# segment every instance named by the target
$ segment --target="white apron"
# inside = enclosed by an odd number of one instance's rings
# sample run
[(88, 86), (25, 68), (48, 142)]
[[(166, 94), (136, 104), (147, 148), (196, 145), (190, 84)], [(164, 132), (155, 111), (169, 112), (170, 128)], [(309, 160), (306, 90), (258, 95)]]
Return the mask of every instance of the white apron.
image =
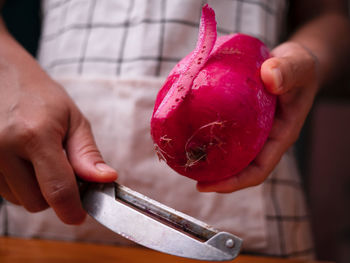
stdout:
[[(145, 26), (144, 31), (156, 22), (149, 20), (154, 9), (147, 8), (152, 5), (163, 5), (166, 14), (169, 20), (169, 25), (173, 25), (174, 29), (164, 28), (170, 32), (176, 31), (178, 26), (183, 26), (187, 31), (189, 22), (181, 22), (177, 25), (179, 10), (174, 6), (167, 11), (166, 7), (175, 3), (187, 5), (192, 14), (195, 5), (199, 14), (202, 1), (136, 1), (105, 1), (84, 0), (74, 1), (53, 0), (46, 2), (46, 18), (53, 26), (44, 25), (44, 29), (39, 57), (42, 64), (52, 77), (62, 84), (90, 122), (98, 146), (106, 162), (117, 170), (119, 175), (119, 182), (156, 200), (208, 223), (218, 229), (234, 233), (244, 239), (243, 250), (250, 252), (284, 256), (307, 257), (312, 256), (312, 243), (310, 237), (307, 214), (300, 181), (293, 156), (291, 151), (284, 156), (274, 172), (264, 184), (228, 194), (200, 193), (196, 191), (195, 182), (175, 173), (156, 157), (150, 135), (150, 119), (156, 94), (163, 83), (166, 75), (175, 62), (168, 57), (137, 57), (133, 60), (130, 56), (142, 49), (147, 54), (147, 41), (142, 41), (137, 30), (138, 23)], [(8, 204), (0, 209), (0, 230), (11, 236), (18, 236), (134, 245), (103, 227), (90, 218), (81, 226), (68, 226), (60, 222), (51, 209), (35, 214), (30, 214), (19, 207)], [(98, 15), (109, 10), (107, 5), (119, 5), (120, 11), (127, 2), (125, 13), (129, 14), (129, 25), (135, 22), (134, 27), (128, 27), (128, 36), (135, 37), (134, 46), (128, 53), (128, 44), (123, 48), (124, 54), (114, 65), (109, 59), (115, 52), (102, 42), (95, 41), (92, 45), (81, 45), (76, 53), (86, 55), (75, 58), (72, 52), (77, 47), (76, 42), (70, 42), (73, 36), (80, 40), (79, 33), (86, 37), (86, 41), (90, 40), (101, 30), (109, 30)], [(260, 19), (271, 19), (271, 9), (278, 7), (281, 2), (275, 1), (237, 1), (213, 1), (212, 5), (219, 15), (218, 26), (224, 31), (223, 27), (231, 21), (231, 16), (224, 16), (226, 2), (234, 3), (233, 8), (244, 10), (254, 17), (252, 21), (241, 15), (240, 26), (247, 31), (258, 28)], [(91, 32), (79, 32), (80, 24), (74, 24), (79, 19), (84, 19), (82, 11), (87, 5), (97, 10), (90, 28)], [(193, 43), (183, 49), (173, 40), (166, 44), (169, 35), (164, 41), (163, 54), (172, 50), (180, 57), (193, 48)], [(271, 44), (277, 39), (275, 26), (267, 39)], [(61, 51), (72, 56), (60, 59)], [(119, 24), (116, 20), (113, 25), (117, 28)], [(117, 20), (124, 17), (112, 16)], [(257, 36), (265, 32), (257, 31)], [(98, 52), (100, 57), (94, 56)], [(69, 10), (68, 14), (63, 10)]]

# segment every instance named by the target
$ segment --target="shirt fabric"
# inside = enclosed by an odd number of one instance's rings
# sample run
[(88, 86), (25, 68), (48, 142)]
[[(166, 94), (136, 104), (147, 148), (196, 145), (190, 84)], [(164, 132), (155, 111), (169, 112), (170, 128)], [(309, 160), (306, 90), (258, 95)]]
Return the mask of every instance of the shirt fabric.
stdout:
[[(219, 229), (234, 233), (244, 239), (244, 251), (268, 255), (292, 257), (313, 257), (313, 246), (310, 236), (308, 216), (301, 183), (292, 151), (285, 154), (276, 169), (262, 185), (229, 194), (198, 193), (195, 188), (195, 182), (175, 173), (163, 163), (158, 162), (149, 133), (149, 122), (156, 94), (170, 71), (180, 59), (193, 50), (197, 39), (201, 7), (208, 2), (216, 12), (218, 35), (240, 32), (259, 38), (271, 48), (277, 45), (283, 28), (287, 2), (282, 0), (221, 0), (211, 1), (189, 0), (47, 0), (43, 2), (43, 28), (38, 58), (44, 69), (65, 88), (91, 123), (97, 143), (106, 161), (117, 169), (120, 176), (118, 181), (163, 203), (206, 222)], [(29, 214), (20, 207), (7, 204), (0, 207), (0, 229), (8, 235), (102, 242), (133, 245), (90, 219), (81, 226), (67, 226), (60, 222), (51, 210), (35, 214)]]
[(217, 0), (213, 1), (191, 0), (130, 0), (126, 1), (94, 0), (50, 0), (44, 2), (44, 23), (39, 54), (39, 59), (44, 68), (55, 74), (70, 74), (108, 76), (166, 76), (177, 62), (191, 51), (196, 43), (202, 6), (206, 3), (213, 7), (216, 13), (218, 36), (238, 32), (249, 34), (260, 39), (271, 48), (278, 43), (282, 27), (286, 6), (285, 0)]

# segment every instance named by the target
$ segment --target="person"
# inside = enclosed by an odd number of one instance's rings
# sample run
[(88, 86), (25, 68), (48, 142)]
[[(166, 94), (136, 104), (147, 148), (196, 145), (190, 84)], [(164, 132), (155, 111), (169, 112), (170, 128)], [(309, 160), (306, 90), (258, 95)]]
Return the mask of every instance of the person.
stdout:
[(156, 94), (169, 71), (179, 60), (193, 49), (196, 40), (201, 7), (205, 1), (196, 0), (102, 1), (43, 0), (43, 27), (37, 63), (8, 33), (3, 19), (0, 24), (0, 195), (7, 200), (0, 213), (3, 222), (0, 229), (8, 235), (129, 244), (127, 241), (103, 228), (86, 216), (81, 204), (75, 175), (86, 181), (107, 182), (115, 180), (168, 205), (209, 223), (217, 228), (237, 234), (244, 239), (244, 251), (286, 257), (313, 257), (313, 249), (305, 203), (292, 149), (319, 88), (341, 71), (349, 52), (350, 31), (346, 13), (346, 2), (341, 0), (303, 1), (290, 1), (293, 14), (289, 21), (294, 29), (284, 42), (278, 44), (286, 30), (284, 23), (289, 2), (280, 0), (264, 1), (208, 1), (216, 12), (219, 35), (237, 32), (249, 34), (259, 38), (272, 48), (272, 57), (261, 66), (261, 77), (268, 91), (279, 96), (274, 124), (268, 139), (262, 150), (252, 163), (237, 176), (215, 183), (198, 183), (178, 175), (157, 161), (149, 134), (149, 120)]

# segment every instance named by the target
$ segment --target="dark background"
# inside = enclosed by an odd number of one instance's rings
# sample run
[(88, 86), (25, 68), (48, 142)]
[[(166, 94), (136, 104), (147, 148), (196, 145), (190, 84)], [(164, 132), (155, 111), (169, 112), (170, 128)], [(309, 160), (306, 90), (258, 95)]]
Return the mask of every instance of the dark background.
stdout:
[[(317, 257), (320, 260), (333, 260), (339, 263), (350, 263), (350, 257), (350, 80), (350, 61), (346, 73), (339, 77), (337, 81), (323, 88), (316, 99), (315, 103), (302, 132), (299, 140), (296, 144), (297, 154), (311, 212)], [(3, 15), (9, 30), (15, 37), (29, 52), (35, 56), (40, 32), (40, 0), (10, 0), (5, 4)]]
[(40, 34), (40, 0), (7, 0), (4, 6), (3, 11), (3, 17), (5, 20), (8, 29), (12, 34), (32, 55), (36, 55), (38, 41)]

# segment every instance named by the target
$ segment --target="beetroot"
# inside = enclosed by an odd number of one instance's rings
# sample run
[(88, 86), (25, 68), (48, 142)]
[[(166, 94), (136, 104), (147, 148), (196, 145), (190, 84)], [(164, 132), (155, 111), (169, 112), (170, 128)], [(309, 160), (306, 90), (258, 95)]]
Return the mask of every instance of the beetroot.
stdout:
[(276, 97), (266, 91), (260, 77), (260, 67), (265, 60), (270, 57), (268, 48), (258, 39), (242, 34), (227, 35), (217, 39), (216, 31), (215, 12), (206, 4), (202, 11), (198, 42), (195, 50), (179, 62), (170, 73), (165, 83), (159, 92), (156, 100), (151, 122), (151, 134), (159, 157), (166, 161), (168, 165), (180, 174), (198, 181), (216, 181), (236, 175), (254, 159), (263, 146), (267, 138), (273, 122), (276, 102)]

